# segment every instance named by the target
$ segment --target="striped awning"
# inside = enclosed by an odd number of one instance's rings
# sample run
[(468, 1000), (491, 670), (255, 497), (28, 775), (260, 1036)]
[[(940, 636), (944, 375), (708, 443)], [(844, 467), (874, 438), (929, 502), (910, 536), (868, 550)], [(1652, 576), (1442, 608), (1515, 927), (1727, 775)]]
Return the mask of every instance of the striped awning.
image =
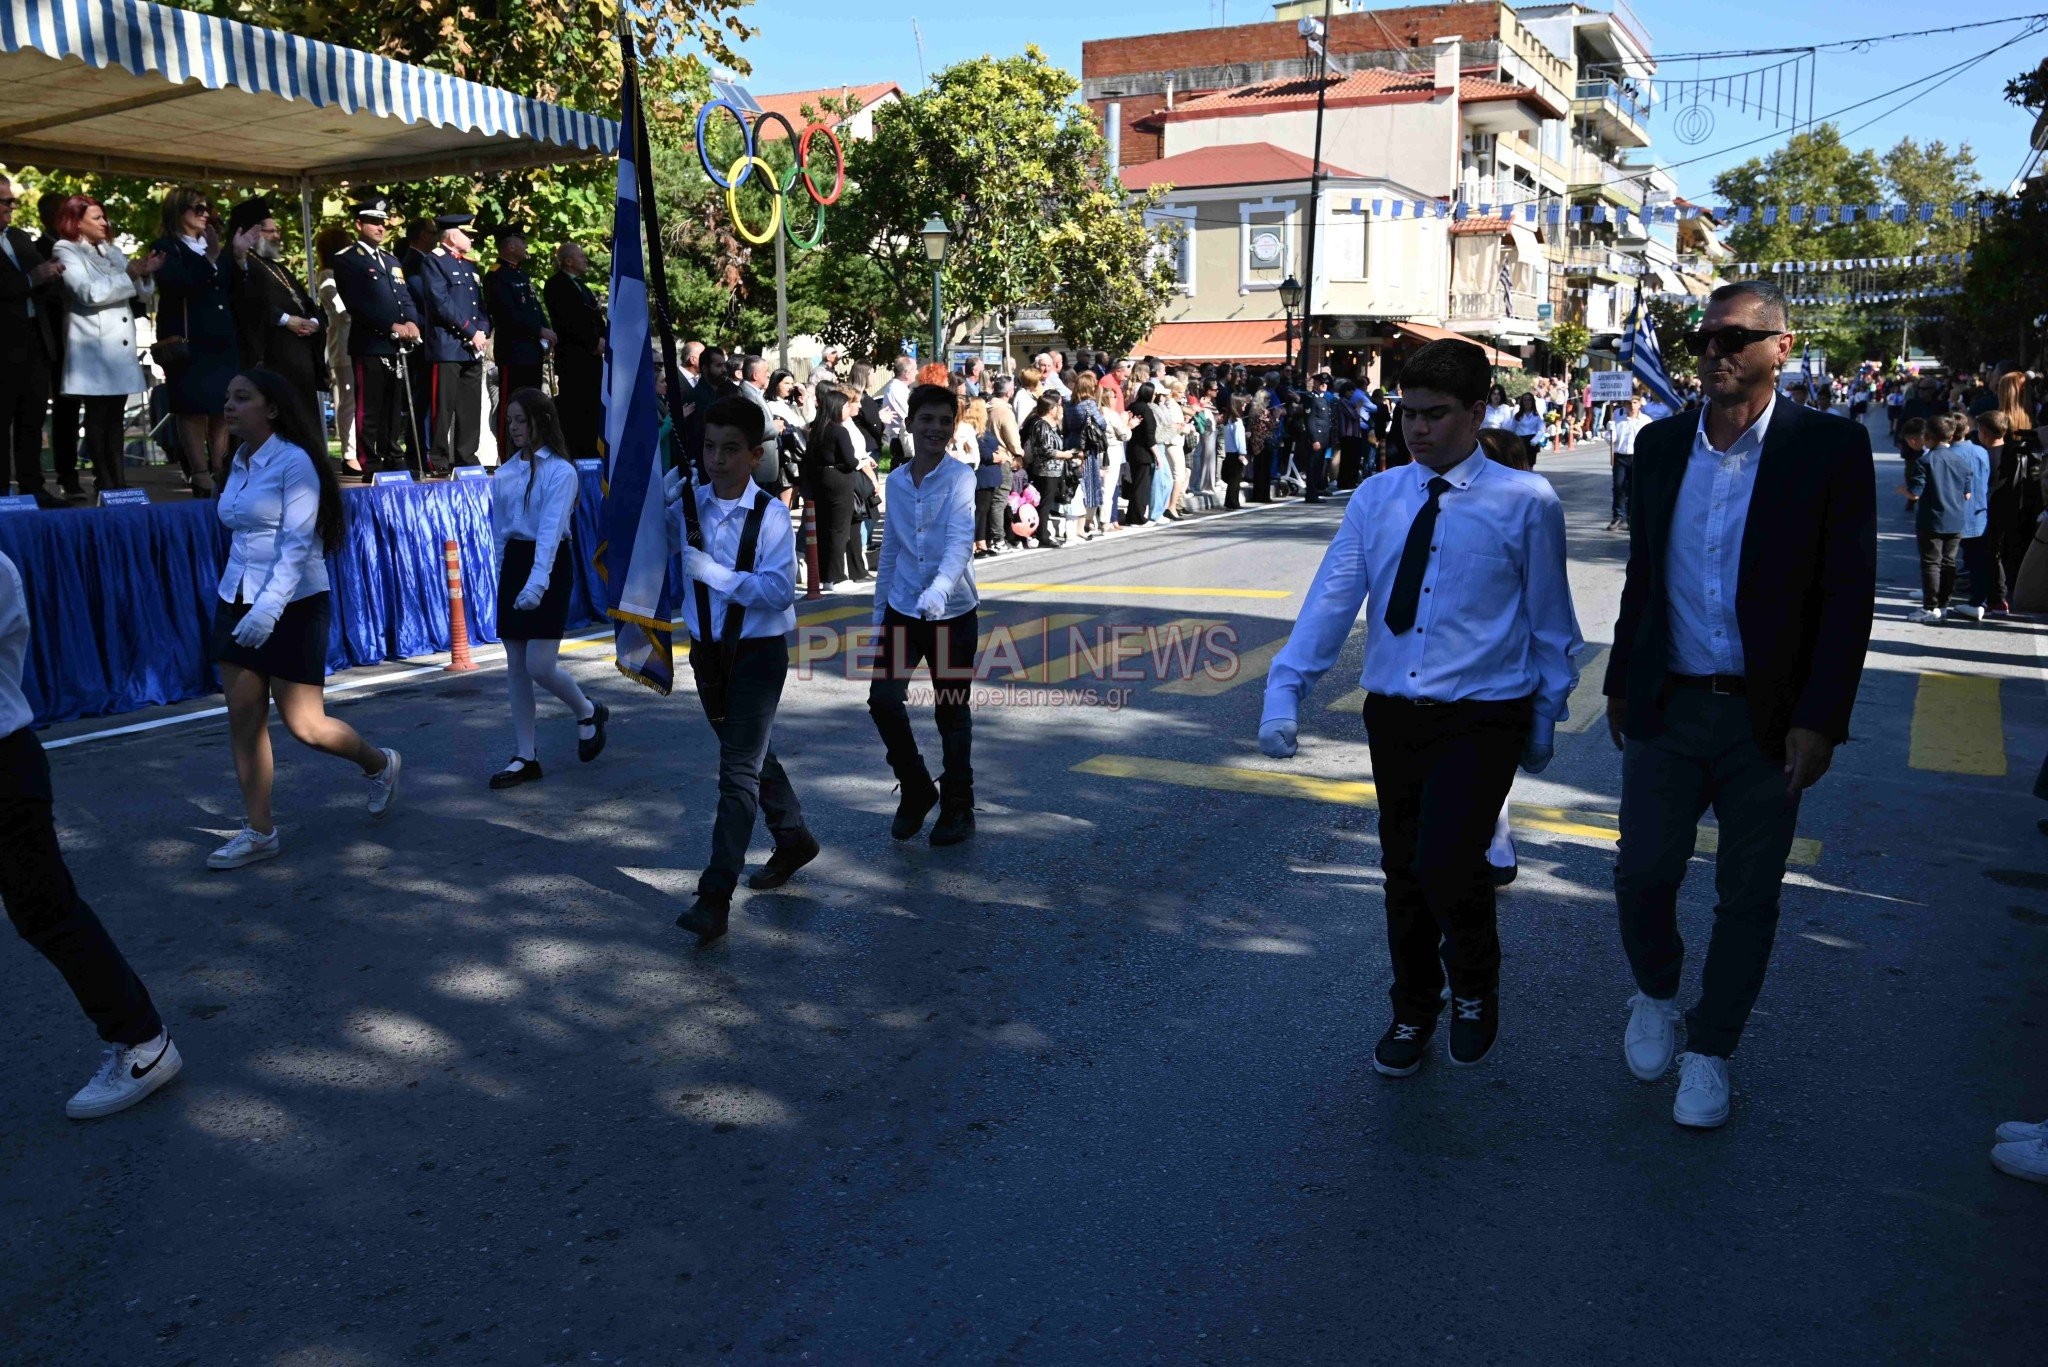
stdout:
[(0, 0), (0, 162), (15, 166), (146, 175), (159, 179), (236, 180), (285, 185), (364, 183), (538, 165), (616, 153), (618, 123), (369, 53), (138, 0)]

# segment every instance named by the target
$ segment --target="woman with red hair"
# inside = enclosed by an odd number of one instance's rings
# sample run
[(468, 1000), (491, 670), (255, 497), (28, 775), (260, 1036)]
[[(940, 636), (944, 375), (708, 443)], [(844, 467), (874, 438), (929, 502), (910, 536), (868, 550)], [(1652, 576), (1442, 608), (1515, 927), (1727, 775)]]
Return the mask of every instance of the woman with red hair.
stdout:
[(112, 230), (101, 203), (87, 196), (75, 194), (64, 201), (52, 227), (58, 239), (52, 253), (66, 267), (60, 278), (69, 300), (67, 336), (60, 393), (82, 399), (86, 452), (94, 468), (96, 491), (126, 487), (124, 460), (127, 396), (145, 392), (148, 383), (139, 359), (135, 326), (135, 311), (148, 308), (155, 294), (154, 274), (165, 259), (159, 251), (132, 262), (112, 240)]

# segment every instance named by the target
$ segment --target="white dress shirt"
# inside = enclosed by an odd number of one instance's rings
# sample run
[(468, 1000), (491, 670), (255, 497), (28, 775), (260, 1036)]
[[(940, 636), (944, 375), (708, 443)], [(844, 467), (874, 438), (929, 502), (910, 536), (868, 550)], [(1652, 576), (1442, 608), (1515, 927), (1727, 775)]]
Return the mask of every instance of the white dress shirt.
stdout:
[(939, 621), (958, 617), (979, 605), (972, 572), (975, 472), (959, 461), (941, 459), (919, 484), (911, 478), (914, 461), (899, 464), (886, 479), (884, 534), (877, 570), (872, 622), (882, 625), (887, 607), (915, 620), (920, 616), (918, 602), (927, 589), (937, 588), (947, 596)]
[(1489, 405), (1485, 410), (1482, 422), (1483, 427), (1507, 430), (1512, 430), (1512, 425), (1517, 409), (1509, 403), (1500, 405)]
[(0, 553), (0, 737), (9, 736), (32, 724), (33, 715), (23, 689), (26, 650), (29, 642), (30, 626), (24, 586), (16, 566), (4, 553)]
[(908, 417), (908, 402), (911, 389), (910, 383), (893, 377), (885, 386), (880, 401), (880, 407), (883, 414), (885, 435), (892, 436), (901, 430)]
[[(727, 605), (736, 602), (744, 607), (742, 638), (779, 637), (795, 630), (795, 548), (788, 508), (750, 483), (738, 499), (727, 501), (716, 496), (709, 484), (685, 485), (682, 498), (695, 498), (704, 545), (722, 571), (716, 583), (709, 580), (712, 641), (723, 634)], [(741, 573), (734, 570), (746, 518), (758, 495), (766, 500), (751, 572)], [(701, 639), (696, 582), (685, 574), (681, 586), (680, 614), (692, 640)], [(679, 529), (686, 527), (681, 499), (666, 510)]]
[(524, 586), (500, 586), (500, 591), (518, 594), (523, 588), (536, 586), (546, 591), (560, 542), (569, 535), (581, 487), (575, 464), (543, 446), (532, 459), (516, 457), (499, 465), (492, 477), (491, 518), (496, 552), (501, 562), (508, 542), (516, 539), (535, 543), (533, 570)]
[(1671, 672), (1688, 675), (1741, 675), (1746, 672), (1737, 614), (1737, 599), (1743, 538), (1765, 434), (1775, 410), (1775, 395), (1759, 417), (1724, 453), (1714, 450), (1707, 436), (1707, 410), (1703, 407), (1672, 518), (1666, 568)]
[(1383, 696), (1447, 701), (1533, 698), (1536, 717), (1562, 722), (1577, 675), (1573, 659), (1582, 645), (1567, 580), (1564, 520), (1560, 501), (1545, 478), (1492, 462), (1478, 449), (1442, 476), (1452, 487), (1441, 495), (1430, 559), (1411, 630), (1396, 636), (1384, 621), (1410, 527), (1428, 499), (1428, 483), (1439, 474), (1418, 462), (1381, 472), (1359, 486), (1310, 587), (1294, 631), (1270, 668), (1262, 721), (1296, 720), (1301, 700), (1337, 658), (1363, 604), (1370, 604), (1361, 688)]
[(1619, 457), (1632, 458), (1635, 452), (1637, 438), (1641, 431), (1649, 425), (1651, 420), (1641, 414), (1630, 416), (1625, 414), (1614, 421), (1610, 429), (1610, 441), (1613, 454)]
[(328, 591), (329, 578), (317, 527), (321, 485), (309, 454), (275, 434), (253, 453), (238, 453), (230, 463), (227, 481), (217, 500), (217, 516), (232, 534), (227, 562), (216, 592), (223, 602), (245, 602), (275, 620), (289, 603)]

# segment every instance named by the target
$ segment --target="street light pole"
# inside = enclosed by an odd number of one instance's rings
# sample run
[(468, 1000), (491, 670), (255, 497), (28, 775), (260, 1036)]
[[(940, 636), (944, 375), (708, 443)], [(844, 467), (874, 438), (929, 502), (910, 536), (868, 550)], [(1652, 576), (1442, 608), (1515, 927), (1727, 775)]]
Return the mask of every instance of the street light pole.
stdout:
[(1302, 358), (1306, 369), (1309, 344), (1312, 332), (1317, 235), (1320, 212), (1320, 193), (1323, 176), (1322, 149), (1329, 68), (1329, 26), (1333, 10), (1333, 0), (1326, 0), (1321, 22), (1307, 19), (1301, 20), (1301, 30), (1317, 59), (1317, 100), (1309, 207), (1303, 268), (1307, 279), (1308, 296), (1303, 306)]
[(946, 332), (943, 309), (942, 282), (943, 265), (950, 237), (950, 228), (942, 218), (935, 216), (928, 220), (921, 231), (925, 251), (932, 268), (932, 320), (934, 344), (933, 359), (944, 365)]
[[(1284, 366), (1289, 384), (1293, 384), (1293, 367), (1294, 353), (1293, 322), (1294, 310), (1302, 303), (1302, 287), (1298, 279), (1290, 274), (1278, 288), (1285, 318), (1284, 333)], [(1306, 348), (1304, 337), (1304, 354)]]

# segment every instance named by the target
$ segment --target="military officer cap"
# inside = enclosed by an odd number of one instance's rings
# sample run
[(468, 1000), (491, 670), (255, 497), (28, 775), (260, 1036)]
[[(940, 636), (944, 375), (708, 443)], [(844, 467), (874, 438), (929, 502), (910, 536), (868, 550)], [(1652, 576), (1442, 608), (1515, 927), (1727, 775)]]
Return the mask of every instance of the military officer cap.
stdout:
[(495, 245), (502, 246), (504, 242), (510, 238), (516, 237), (524, 239), (525, 233), (522, 226), (514, 223), (502, 223), (491, 229), (491, 237)]
[(456, 212), (437, 215), (434, 220), (435, 227), (441, 231), (468, 227), (474, 220), (474, 214)]
[(387, 222), (390, 212), (389, 200), (381, 196), (368, 199), (355, 205), (353, 210), (355, 219), (359, 221)]

